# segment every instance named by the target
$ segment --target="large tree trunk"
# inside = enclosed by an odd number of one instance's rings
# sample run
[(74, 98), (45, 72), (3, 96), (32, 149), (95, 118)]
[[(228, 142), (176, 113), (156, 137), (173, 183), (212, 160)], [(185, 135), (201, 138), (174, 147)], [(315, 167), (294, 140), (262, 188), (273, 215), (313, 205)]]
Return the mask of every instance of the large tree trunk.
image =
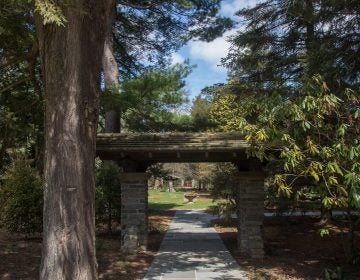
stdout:
[(97, 268), (95, 250), (94, 193), (95, 188), (94, 179), (94, 166), (96, 133), (98, 114), (98, 98), (100, 82), (101, 60), (103, 55), (105, 7), (104, 1), (88, 0), (70, 0), (65, 2), (61, 1), (53, 1), (59, 4), (67, 21), (63, 27), (50, 24), (43, 26), (41, 20), (37, 20), (37, 29), (39, 36), (40, 50), (45, 87), (45, 171), (44, 214), (42, 258), (40, 272), (40, 279), (48, 280), (67, 279), (81, 279), (88, 280), (97, 279)]
[[(114, 55), (113, 48), (113, 30), (115, 22), (116, 12), (116, 0), (106, 0), (107, 4), (106, 19), (106, 32), (104, 46), (104, 52), (102, 60), (102, 65), (104, 77), (105, 90), (117, 90), (119, 87), (119, 72), (117, 63)], [(120, 115), (117, 108), (106, 108), (105, 117), (105, 133), (116, 133), (120, 132)], [(112, 204), (109, 200), (108, 227), (108, 231), (112, 233)], [(104, 165), (111, 165), (117, 163), (110, 161), (104, 161)]]
[[(119, 72), (117, 63), (114, 55), (113, 48), (113, 27), (115, 22), (116, 12), (116, 2), (113, 0), (107, 0), (107, 14), (106, 29), (107, 29), (105, 42), (104, 45), (104, 54), (102, 63), (103, 67), (104, 78), (105, 86), (106, 90), (115, 90), (119, 88)], [(105, 132), (112, 133), (116, 133), (120, 132), (120, 114), (117, 108), (107, 108), (105, 115)]]

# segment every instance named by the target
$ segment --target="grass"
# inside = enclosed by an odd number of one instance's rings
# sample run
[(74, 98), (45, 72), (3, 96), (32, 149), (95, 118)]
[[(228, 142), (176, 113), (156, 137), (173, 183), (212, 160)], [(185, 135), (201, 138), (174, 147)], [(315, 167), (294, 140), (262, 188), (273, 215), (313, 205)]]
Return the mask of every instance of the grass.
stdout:
[(196, 202), (192, 203), (188, 203), (184, 201), (184, 196), (185, 192), (181, 191), (173, 192), (169, 192), (157, 190), (149, 190), (149, 209), (159, 210), (182, 209), (206, 209), (217, 204), (213, 202), (211, 198), (203, 197), (199, 197)]

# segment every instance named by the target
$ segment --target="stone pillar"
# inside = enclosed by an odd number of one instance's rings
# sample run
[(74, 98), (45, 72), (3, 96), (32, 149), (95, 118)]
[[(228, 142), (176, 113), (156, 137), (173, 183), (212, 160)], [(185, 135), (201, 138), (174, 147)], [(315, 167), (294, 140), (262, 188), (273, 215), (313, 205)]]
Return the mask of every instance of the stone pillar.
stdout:
[(138, 249), (146, 250), (148, 235), (148, 216), (147, 212), (148, 206), (148, 180), (149, 176), (148, 173), (142, 172), (134, 172), (132, 173), (122, 173), (121, 192), (121, 202), (122, 206), (121, 211), (121, 241), (122, 251), (126, 253), (132, 254), (136, 253)]
[(238, 237), (237, 235), (238, 248), (241, 253), (248, 255), (253, 258), (264, 258), (264, 248), (262, 227), (264, 214), (264, 173), (258, 172), (240, 172), (238, 179), (238, 186), (236, 198), (237, 208), (237, 215)]

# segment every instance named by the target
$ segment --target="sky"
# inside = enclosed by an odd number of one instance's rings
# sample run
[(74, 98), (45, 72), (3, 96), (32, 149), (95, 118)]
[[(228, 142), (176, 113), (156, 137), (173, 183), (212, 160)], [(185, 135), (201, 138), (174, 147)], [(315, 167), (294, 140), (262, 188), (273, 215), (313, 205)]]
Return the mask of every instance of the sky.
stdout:
[[(236, 33), (236, 31), (240, 26), (235, 24), (235, 28), (224, 33), (223, 36), (218, 38), (211, 42), (194, 41), (190, 41), (177, 52), (172, 54), (172, 64), (183, 62), (186, 58), (190, 60), (190, 65), (196, 65), (191, 74), (186, 78), (186, 91), (188, 92), (190, 100), (193, 100), (201, 91), (204, 87), (213, 85), (213, 84), (226, 82), (227, 77), (227, 73), (226, 69), (220, 66), (220, 62), (221, 58), (226, 57), (230, 44), (227, 39), (230, 36)], [(260, 0), (224, 0), (221, 6), (220, 14), (231, 18), (236, 22), (238, 18), (234, 16), (234, 13), (244, 7), (254, 6)]]

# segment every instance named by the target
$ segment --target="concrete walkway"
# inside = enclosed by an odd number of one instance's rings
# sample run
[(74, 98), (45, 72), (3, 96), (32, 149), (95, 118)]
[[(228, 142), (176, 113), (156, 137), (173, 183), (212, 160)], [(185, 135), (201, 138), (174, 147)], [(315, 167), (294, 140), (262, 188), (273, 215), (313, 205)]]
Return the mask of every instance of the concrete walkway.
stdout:
[(213, 228), (208, 226), (213, 216), (198, 210), (178, 210), (175, 215), (169, 229), (153, 262), (144, 280), (243, 280), (248, 279), (243, 272), (224, 245), (220, 237)]

